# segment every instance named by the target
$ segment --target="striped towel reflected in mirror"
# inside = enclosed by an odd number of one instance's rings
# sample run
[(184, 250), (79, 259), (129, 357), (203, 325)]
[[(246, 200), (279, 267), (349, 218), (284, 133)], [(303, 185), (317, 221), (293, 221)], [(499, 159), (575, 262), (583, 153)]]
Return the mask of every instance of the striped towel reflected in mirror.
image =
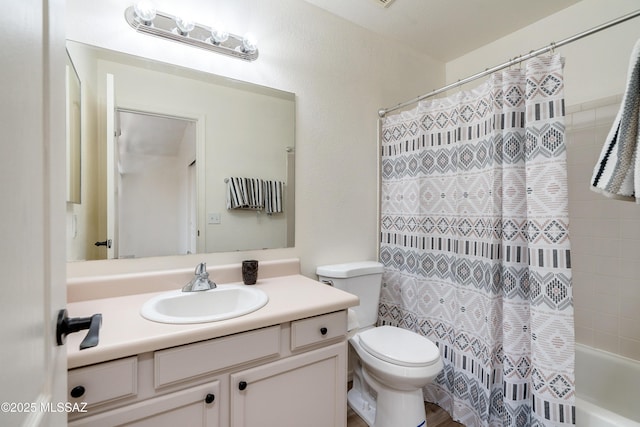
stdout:
[(264, 208), (263, 187), (262, 180), (251, 178), (241, 178), (233, 177), (228, 179), (227, 184), (227, 209), (247, 209), (260, 210)]
[(269, 215), (275, 213), (279, 213), (283, 212), (283, 183), (280, 181), (264, 181), (264, 188), (265, 212)]
[(265, 210), (267, 214), (279, 213), (283, 212), (283, 191), (284, 183), (280, 181), (271, 181), (254, 178), (246, 178), (232, 177), (225, 180), (227, 183), (227, 209)]

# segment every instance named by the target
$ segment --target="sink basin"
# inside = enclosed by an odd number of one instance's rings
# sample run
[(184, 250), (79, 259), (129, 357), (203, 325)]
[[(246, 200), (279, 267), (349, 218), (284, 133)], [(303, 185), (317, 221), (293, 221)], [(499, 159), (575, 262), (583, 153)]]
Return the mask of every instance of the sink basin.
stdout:
[(268, 295), (262, 290), (244, 285), (220, 285), (216, 288), (208, 291), (191, 292), (173, 291), (161, 294), (150, 299), (143, 304), (140, 312), (143, 317), (149, 320), (163, 323), (182, 324), (211, 322), (229, 319), (245, 315), (261, 308), (268, 302)]

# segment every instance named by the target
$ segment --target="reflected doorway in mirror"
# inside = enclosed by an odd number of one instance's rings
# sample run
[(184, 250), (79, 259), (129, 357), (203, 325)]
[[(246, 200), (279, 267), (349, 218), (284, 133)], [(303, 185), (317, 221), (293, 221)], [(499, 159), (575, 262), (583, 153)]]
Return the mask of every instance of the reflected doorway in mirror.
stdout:
[(150, 113), (117, 109), (116, 114), (118, 126), (115, 139), (114, 192), (117, 196), (114, 209), (115, 229), (114, 249), (117, 258), (134, 258), (180, 254), (196, 253), (197, 215), (197, 195), (195, 175), (196, 151), (195, 122), (177, 117), (162, 116)]

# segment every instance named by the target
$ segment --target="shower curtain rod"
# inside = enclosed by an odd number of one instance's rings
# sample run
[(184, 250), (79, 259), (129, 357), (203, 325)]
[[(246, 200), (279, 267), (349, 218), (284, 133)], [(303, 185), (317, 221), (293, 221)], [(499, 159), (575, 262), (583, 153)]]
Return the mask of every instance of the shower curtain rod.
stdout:
[(547, 52), (585, 37), (596, 33), (634, 18), (640, 16), (640, 9), (633, 12), (585, 31), (557, 42), (553, 42), (544, 47), (513, 59), (453, 83), (408, 101), (399, 104), (393, 107), (385, 109), (380, 109), (378, 112), (379, 117), (383, 118), (387, 113), (405, 107), (459, 86), (491, 74), (502, 69), (506, 68)]

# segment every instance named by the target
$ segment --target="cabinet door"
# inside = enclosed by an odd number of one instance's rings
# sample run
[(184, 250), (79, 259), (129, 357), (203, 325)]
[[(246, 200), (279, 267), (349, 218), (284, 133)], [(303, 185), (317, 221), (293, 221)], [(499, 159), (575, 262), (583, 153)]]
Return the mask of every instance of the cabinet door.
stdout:
[(235, 427), (261, 427), (265, 426), (292, 427), (346, 427), (346, 341), (337, 344), (236, 373), (231, 375), (231, 425)]
[(154, 398), (116, 409), (104, 412), (94, 416), (89, 416), (69, 423), (70, 427), (86, 426), (91, 427), (107, 427), (120, 426), (143, 427), (168, 427), (183, 426), (196, 427), (200, 426), (213, 427), (218, 427), (220, 415), (219, 391), (220, 387), (219, 380), (209, 383)]

